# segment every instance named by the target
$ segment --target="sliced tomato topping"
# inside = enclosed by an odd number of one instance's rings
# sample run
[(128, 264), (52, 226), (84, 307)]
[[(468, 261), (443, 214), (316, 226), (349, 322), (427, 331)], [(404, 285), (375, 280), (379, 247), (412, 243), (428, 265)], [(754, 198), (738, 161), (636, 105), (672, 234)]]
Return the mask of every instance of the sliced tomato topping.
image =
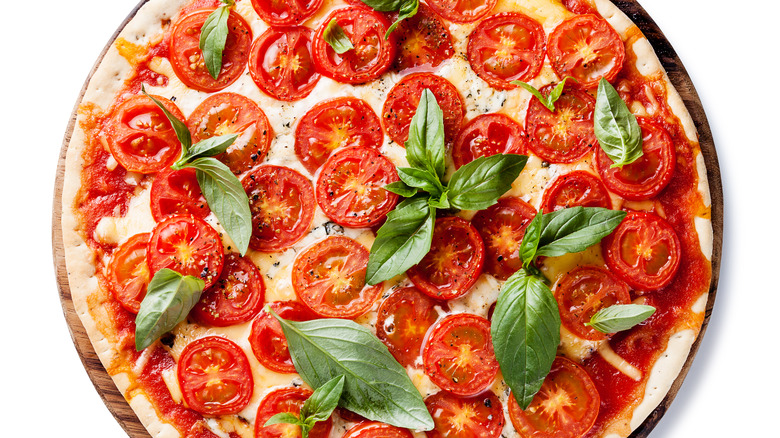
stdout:
[(562, 324), (571, 332), (581, 338), (596, 341), (606, 339), (606, 335), (585, 324), (590, 322), (591, 317), (599, 311), (615, 304), (628, 304), (631, 300), (628, 285), (603, 268), (592, 266), (580, 266), (566, 274), (561, 278), (555, 291), (555, 296), (558, 303)]
[(379, 148), (382, 144), (384, 137), (378, 116), (366, 102), (354, 97), (341, 97), (318, 103), (303, 116), (296, 127), (295, 136), (295, 151), (299, 161), (312, 175), (322, 166), (333, 151), (339, 147), (362, 147)]
[[(301, 388), (281, 388), (272, 391), (266, 395), (260, 403), (255, 420), (255, 438), (300, 438), (302, 434), (299, 426), (288, 424), (278, 424), (267, 426), (263, 426), (271, 417), (279, 413), (290, 413), (300, 416), (300, 411), (305, 401), (312, 395), (312, 391)], [(318, 422), (308, 434), (309, 438), (328, 438), (332, 427), (332, 417), (324, 421)]]
[(523, 154), (525, 150), (525, 133), (520, 125), (511, 118), (502, 114), (492, 113), (478, 116), (465, 125), (458, 135), (452, 150), (452, 156), (456, 169), (478, 158), (498, 154)]
[(376, 326), (377, 337), (387, 346), (391, 354), (404, 366), (415, 366), (420, 355), (423, 341), (428, 330), (438, 320), (439, 314), (435, 307), (439, 306), (446, 308), (445, 304), (438, 302), (423, 294), (413, 287), (406, 287), (395, 292), (382, 302), (378, 310)]
[(601, 148), (597, 148), (597, 168), (607, 187), (614, 192), (626, 199), (633, 200), (643, 200), (651, 198), (659, 194), (670, 182), (674, 173), (676, 156), (673, 143), (667, 131), (659, 125), (643, 118), (637, 118), (642, 132), (642, 142), (643, 155), (633, 163), (618, 167), (612, 168), (612, 161)]
[(563, 0), (563, 4), (566, 9), (574, 13), (579, 14), (597, 14), (597, 12), (590, 4), (587, 0)]
[(189, 315), (202, 324), (221, 327), (244, 323), (253, 319), (262, 309), (265, 296), (265, 287), (262, 274), (248, 257), (242, 257), (235, 253), (226, 255), (225, 265), (218, 281), (203, 293), (199, 301)]
[(536, 209), (518, 197), (507, 197), (498, 199), (498, 203), (479, 212), (472, 218), (472, 223), (482, 237), (485, 247), (485, 271), (503, 281), (523, 266), (519, 255), (519, 250), (527, 225), (537, 214)]
[(405, 77), (394, 86), (388, 94), (383, 107), (382, 118), (385, 129), (389, 137), (399, 145), (403, 145), (408, 138), (409, 126), (418, 106), (421, 94), (425, 89), (429, 89), (434, 95), (443, 112), (445, 139), (447, 143), (451, 143), (460, 129), (465, 115), (465, 104), (459, 92), (455, 86), (444, 78), (427, 73), (415, 73)]
[(474, 395), (488, 387), (493, 381), (498, 371), (498, 363), (494, 354), (492, 341), (490, 335), (490, 322), (486, 319), (472, 314), (460, 313), (445, 317), (432, 327), (422, 354), (425, 373), (441, 388), (458, 395)]
[(369, 310), (382, 292), (382, 283), (372, 286), (365, 284), (365, 277), (369, 253), (367, 249), (353, 239), (343, 236), (331, 236), (307, 248), (294, 261), (292, 275), (293, 289), (300, 300), (314, 312), (324, 317), (353, 318), (361, 315)]
[(413, 438), (412, 434), (408, 429), (404, 429), (379, 422), (363, 422), (351, 428), (344, 436), (344, 438)]
[(273, 26), (286, 26), (299, 24), (314, 14), (322, 6), (322, 0), (287, 0), (283, 1), (275, 0), (252, 0), (253, 7), (263, 21)]
[(253, 36), (249, 25), (237, 12), (230, 11), (227, 22), (228, 33), (222, 57), (222, 67), (217, 79), (213, 78), (207, 69), (203, 54), (199, 46), (202, 27), (213, 9), (199, 9), (188, 13), (180, 17), (172, 26), (170, 45), (170, 56), (173, 69), (179, 79), (186, 85), (197, 90), (207, 92), (215, 92), (227, 87), (238, 79), (245, 69)]
[(274, 252), (287, 248), (302, 238), (311, 228), (315, 209), (314, 192), (310, 181), (299, 173), (286, 167), (265, 165), (257, 167), (243, 177), (242, 184), (247, 194), (252, 215), (253, 230), (250, 245), (255, 251)]
[(426, 5), (421, 3), (416, 14), (412, 17), (402, 21), (394, 31), (397, 37), (398, 49), (394, 64), (396, 70), (401, 71), (412, 68), (426, 66), (432, 68), (438, 67), (443, 61), (452, 57), (455, 53), (450, 32), (438, 16)]
[(428, 2), (429, 6), (433, 9), (440, 15), (448, 20), (460, 23), (474, 22), (484, 17), (495, 7), (497, 0), (439, 0)]
[(514, 80), (529, 81), (539, 74), (545, 58), (545, 32), (539, 23), (527, 16), (519, 13), (501, 13), (490, 17), (481, 22), (469, 36), (468, 55), (469, 62), (475, 73), (488, 83), (491, 87), (504, 90), (516, 88), (517, 86), (509, 83)]
[[(536, 155), (545, 160), (554, 163), (572, 163), (582, 158), (598, 144), (594, 131), (593, 117), (595, 100), (592, 96), (567, 82), (562, 95), (555, 103), (555, 111), (551, 112), (537, 98), (531, 98), (526, 117), (526, 129), (530, 139), (528, 146)], [(550, 84), (539, 91), (544, 95), (549, 94), (556, 84)]]
[[(341, 83), (358, 84), (367, 82), (377, 78), (389, 69), (395, 55), (395, 35), (391, 34), (389, 39), (385, 40), (385, 35), (389, 27), (388, 21), (380, 14), (370, 9), (363, 7), (349, 7), (333, 11), (321, 24), (313, 43), (313, 53), (317, 68), (320, 73)], [(339, 54), (325, 41), (324, 34), (326, 28), (332, 20), (339, 25), (355, 48)]]
[(576, 206), (591, 207), (611, 208), (611, 199), (607, 190), (603, 183), (595, 176), (588, 172), (580, 170), (576, 170), (557, 177), (549, 187), (545, 190), (542, 203), (542, 208), (545, 213)]
[(152, 274), (156, 274), (160, 269), (167, 268), (176, 271), (183, 275), (188, 275), (200, 278), (205, 281), (205, 288), (208, 288), (216, 282), (222, 271), (224, 260), (224, 252), (221, 239), (216, 230), (203, 220), (189, 215), (179, 215), (169, 217), (155, 226), (148, 245), (147, 254), (147, 261)]
[[(120, 165), (129, 171), (141, 173), (153, 173), (158, 172), (170, 166), (181, 155), (182, 147), (171, 124), (161, 109), (149, 98), (143, 95), (136, 95), (122, 102), (114, 109), (109, 119), (106, 130), (109, 148), (112, 155)], [(169, 100), (158, 96), (153, 96), (161, 102), (166, 109), (176, 117), (183, 121), (184, 117), (175, 104)]]
[(238, 137), (225, 153), (217, 157), (223, 162), (237, 175), (252, 168), (263, 161), (269, 149), (274, 133), (265, 114), (253, 101), (246, 97), (235, 93), (219, 93), (211, 96), (204, 100), (192, 113), (187, 121), (194, 143), (216, 136), (232, 134), (237, 134)]
[(254, 389), (252, 373), (248, 360), (242, 349), (230, 340), (215, 335), (195, 340), (186, 346), (180, 356), (177, 367), (177, 376), (184, 400), (190, 408), (207, 415), (220, 415), (235, 414), (241, 411), (249, 402)]
[(427, 438), (500, 438), (504, 425), (504, 416), (503, 407), (499, 399), (494, 393), (487, 391), (481, 394), (469, 397), (461, 397), (441, 391), (424, 399), (426, 406), (434, 421), (434, 429), (426, 432)]
[(623, 65), (625, 54), (624, 44), (619, 35), (606, 20), (596, 15), (575, 15), (564, 21), (550, 34), (547, 49), (548, 55), (553, 68), (561, 79), (569, 75), (577, 80), (581, 87), (588, 89), (596, 87), (600, 79), (604, 78), (608, 81), (614, 80)]
[(308, 96), (316, 85), (320, 77), (315, 68), (313, 59), (311, 54), (313, 33), (311, 29), (301, 26), (292, 26), (288, 27), (269, 28), (252, 44), (249, 61), (249, 70), (252, 78), (259, 88), (266, 94), (276, 99), (284, 101), (294, 101)]
[(322, 168), (318, 178), (316, 196), (318, 204), (329, 218), (340, 225), (350, 227), (371, 227), (383, 221), (388, 213), (396, 206), (399, 196), (384, 189), (384, 186), (399, 180), (394, 164), (386, 158), (377, 150), (372, 148), (355, 147), (341, 150), (330, 157)]
[(617, 228), (601, 242), (607, 264), (612, 271), (633, 287), (645, 291), (653, 291), (664, 287), (671, 283), (680, 265), (681, 253), (681, 245), (679, 239), (671, 225), (662, 218), (652, 213), (638, 212), (630, 212)]
[(146, 294), (151, 277), (146, 259), (147, 248), (150, 237), (150, 233), (141, 233), (131, 237), (117, 248), (112, 255), (107, 267), (106, 277), (111, 291), (116, 300), (127, 310), (135, 314), (139, 312), (140, 304)]
[(158, 222), (171, 215), (189, 214), (204, 220), (209, 214), (210, 209), (198, 183), (195, 168), (185, 168), (179, 170), (167, 169), (159, 173), (153, 181), (150, 192), (152, 217)]
[(510, 396), (508, 409), (511, 421), (522, 437), (549, 438), (578, 438), (586, 434), (593, 426), (598, 415), (600, 404), (599, 394), (592, 380), (584, 369), (570, 360), (559, 356), (554, 361), (550, 372), (545, 379), (541, 388), (525, 411), (521, 409), (514, 396)]
[[(249, 337), (249, 341), (255, 356), (264, 367), (280, 373), (296, 373), (295, 368), (291, 358), (286, 338), (278, 321), (268, 312), (263, 312), (254, 320)], [(294, 301), (278, 301), (269, 304), (270, 308), (285, 320), (298, 321), (307, 321), (318, 317), (301, 303)]]

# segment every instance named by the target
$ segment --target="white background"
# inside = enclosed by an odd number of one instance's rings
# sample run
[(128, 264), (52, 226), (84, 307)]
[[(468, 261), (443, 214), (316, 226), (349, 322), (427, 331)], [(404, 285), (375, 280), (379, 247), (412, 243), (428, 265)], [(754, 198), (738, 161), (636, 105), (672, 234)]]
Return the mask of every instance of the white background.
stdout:
[[(693, 80), (709, 118), (719, 156), (725, 197), (726, 222), (720, 285), (710, 325), (693, 366), (672, 407), (651, 435), (656, 438), (714, 436), (780, 436), (776, 423), (780, 410), (780, 365), (777, 352), (780, 290), (778, 283), (778, 232), (780, 156), (778, 93), (780, 6), (771, 1), (641, 0), (671, 42)], [(137, 0), (44, 0), (3, 2), (0, 32), (0, 148), (2, 152), (0, 176), (0, 221), (3, 282), (0, 291), (0, 415), (2, 436), (123, 437), (124, 433), (103, 404), (87, 376), (69, 336), (58, 297), (51, 254), (51, 210), (55, 171), (63, 135), (82, 84), (109, 37), (135, 5)]]

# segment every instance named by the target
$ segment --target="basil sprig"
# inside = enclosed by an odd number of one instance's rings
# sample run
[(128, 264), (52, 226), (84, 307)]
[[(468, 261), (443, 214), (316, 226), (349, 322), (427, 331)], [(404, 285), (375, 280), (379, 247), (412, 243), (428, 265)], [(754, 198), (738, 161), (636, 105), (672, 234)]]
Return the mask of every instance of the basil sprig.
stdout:
[(338, 404), (342, 407), (372, 420), (384, 422), (395, 426), (419, 430), (431, 430), (434, 426), (433, 419), (426, 408), (421, 395), (408, 376), (404, 367), (395, 360), (386, 347), (370, 330), (350, 320), (334, 319), (321, 319), (303, 322), (288, 321), (280, 317), (269, 308), (269, 312), (279, 321), (287, 341), (291, 357), (296, 370), (303, 380), (316, 389), (335, 377), (344, 376), (343, 392)]
[(635, 116), (630, 112), (627, 106), (615, 89), (609, 82), (602, 78), (599, 82), (594, 113), (594, 131), (601, 147), (614, 164), (610, 167), (621, 167), (635, 161), (643, 155), (642, 140), (642, 133)]
[(300, 426), (302, 438), (308, 438), (308, 434), (314, 427), (316, 423), (327, 420), (335, 409), (342, 394), (344, 385), (344, 375), (333, 378), (315, 390), (311, 396), (305, 401), (300, 411), (300, 416), (289, 412), (278, 413), (267, 420), (265, 426), (276, 424), (285, 423)]
[(230, 7), (234, 5), (234, 0), (220, 0), (224, 5), (219, 7), (210, 14), (205, 21), (202, 27), (199, 42), (199, 47), (202, 52), (207, 69), (212, 78), (217, 79), (222, 68), (222, 61), (223, 53), (229, 31), (227, 23), (230, 11)]
[(342, 27), (338, 25), (335, 19), (332, 19), (326, 27), (323, 33), (323, 40), (330, 45), (337, 54), (341, 54), (354, 49), (354, 46)]
[(402, 20), (413, 17), (417, 12), (419, 8), (420, 2), (419, 0), (360, 0), (366, 5), (377, 11), (386, 12), (399, 11), (399, 16), (395, 22), (389, 27), (384, 38), (388, 39), (393, 30), (399, 25)]
[(616, 304), (600, 310), (592, 316), (589, 322), (585, 324), (590, 326), (599, 331), (606, 334), (627, 330), (644, 321), (655, 313), (655, 308), (647, 305), (627, 304)]
[(136, 319), (135, 343), (137, 351), (143, 350), (157, 340), (163, 334), (171, 330), (179, 323), (184, 320), (200, 298), (206, 284), (202, 279), (192, 276), (185, 276), (171, 269), (163, 268), (155, 274), (148, 286), (146, 295), (141, 304)]
[(537, 89), (531, 85), (523, 81), (515, 80), (509, 83), (520, 86), (528, 91), (542, 103), (546, 108), (552, 112), (555, 112), (555, 104), (562, 94), (566, 81), (569, 80), (577, 81), (573, 77), (567, 76), (559, 83), (556, 86), (549, 94), (545, 96)]
[(454, 173), (448, 183), (443, 180), (446, 170), (443, 113), (430, 89), (425, 89), (421, 95), (417, 110), (411, 121), (408, 139), (405, 143), (407, 160), (411, 167), (399, 167), (397, 171), (401, 181), (384, 186), (387, 190), (407, 198), (388, 214), (386, 223), (378, 230), (376, 239), (370, 251), (365, 282), (372, 285), (391, 278), (402, 273), (419, 262), (430, 250), (437, 209), (454, 208), (472, 210), (484, 209), (496, 203), (499, 197), (509, 190), (527, 162), (527, 156), (508, 154), (499, 154), (488, 157), (481, 157), (463, 166)]

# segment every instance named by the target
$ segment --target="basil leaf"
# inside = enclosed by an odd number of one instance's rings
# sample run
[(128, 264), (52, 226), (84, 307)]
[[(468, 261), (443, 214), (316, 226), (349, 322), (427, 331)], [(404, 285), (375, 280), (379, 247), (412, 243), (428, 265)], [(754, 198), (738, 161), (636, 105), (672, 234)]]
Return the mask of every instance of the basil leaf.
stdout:
[(385, 39), (388, 40), (390, 35), (403, 20), (410, 18), (417, 14), (419, 7), (419, 0), (412, 0), (406, 2), (402, 4), (399, 11), (399, 15), (397, 19), (388, 29), (385, 35)]
[(399, 11), (404, 5), (411, 0), (360, 0), (365, 4), (375, 10), (384, 12)]
[(491, 324), (491, 335), (497, 360), (504, 378), (521, 408), (526, 409), (539, 389), (550, 370), (560, 341), (560, 318), (556, 300), (542, 279), (532, 275), (522, 269), (508, 278), (501, 289)]
[(198, 158), (215, 156), (225, 152), (235, 141), (238, 137), (237, 133), (236, 134), (222, 135), (208, 138), (197, 143), (182, 156), (172, 167), (175, 169), (179, 169), (183, 167), (189, 162)]
[(183, 167), (191, 167), (196, 169), (196, 175), (199, 185), (210, 208), (235, 244), (242, 256), (246, 253), (252, 233), (252, 218), (247, 195), (241, 183), (228, 167), (214, 158), (206, 157), (196, 159)]
[(201, 279), (191, 276), (185, 276), (171, 269), (163, 268), (155, 274), (148, 286), (146, 295), (142, 301), (136, 319), (135, 341), (137, 352), (149, 346), (163, 334), (168, 332), (187, 317), (190, 311), (197, 303), (205, 286), (205, 282)]
[(644, 321), (655, 313), (656, 309), (652, 306), (631, 304), (617, 304), (600, 310), (591, 317), (590, 322), (586, 324), (603, 333), (609, 334), (627, 330)]
[(317, 422), (324, 421), (328, 419), (337, 406), (343, 391), (345, 377), (341, 375), (330, 380), (315, 390), (311, 396), (305, 401), (300, 411), (301, 417), (304, 422), (313, 424)]
[(186, 124), (177, 118), (165, 108), (165, 106), (157, 99), (146, 92), (144, 87), (142, 85), (142, 93), (151, 99), (163, 112), (171, 124), (179, 141), (182, 145), (183, 149), (183, 154), (186, 154), (192, 144), (190, 132)]
[(542, 229), (542, 212), (540, 211), (528, 225), (525, 230), (523, 238), (519, 250), (519, 257), (523, 262), (523, 266), (527, 268), (532, 263), (535, 258), (538, 247)]
[(366, 282), (371, 285), (387, 280), (404, 272), (419, 262), (429, 251), (431, 245), (435, 220), (435, 209), (428, 205), (428, 197), (422, 196), (406, 199), (387, 215), (387, 220), (377, 232), (377, 237), (372, 246), (369, 257), (366, 275)]
[(323, 40), (330, 45), (337, 54), (342, 54), (355, 48), (348, 36), (344, 31), (344, 29), (339, 26), (335, 19), (332, 19), (326, 27), (323, 33)]
[(448, 192), (446, 191), (437, 197), (431, 196), (429, 199), (429, 205), (434, 208), (439, 209), (449, 209), (451, 206), (448, 199)]
[(404, 367), (395, 360), (386, 347), (372, 332), (352, 321), (337, 319), (322, 319), (304, 322), (286, 321), (271, 311), (281, 324), (295, 368), (305, 382), (315, 388), (338, 376), (344, 376), (344, 386), (339, 405), (371, 420), (380, 421), (399, 427), (421, 430), (433, 430), (434, 423), (426, 408), (421, 395), (408, 376)]
[(227, 24), (230, 11), (229, 4), (218, 8), (209, 15), (202, 26), (199, 43), (199, 47), (202, 52), (207, 69), (212, 78), (217, 79), (222, 69), (222, 59), (229, 30)]
[(594, 113), (594, 130), (599, 143), (606, 154), (615, 163), (610, 167), (619, 167), (634, 162), (643, 155), (641, 130), (634, 115), (629, 110), (625, 103), (611, 84), (602, 78), (599, 82)]
[(274, 415), (267, 420), (264, 426), (268, 426), (276, 424), (290, 424), (298, 426), (304, 429), (304, 422), (299, 419), (296, 415), (287, 412), (283, 412)]
[(539, 245), (536, 256), (542, 256), (555, 257), (570, 253), (580, 252), (595, 244), (600, 242), (602, 238), (610, 234), (621, 222), (626, 215), (626, 211), (611, 210), (602, 208), (577, 206), (556, 211), (544, 215)]
[(397, 171), (399, 178), (408, 186), (421, 189), (429, 193), (433, 196), (439, 196), (444, 190), (444, 188), (437, 176), (428, 170), (423, 170), (415, 168), (399, 167)]
[(418, 189), (413, 187), (409, 186), (402, 181), (397, 181), (384, 186), (384, 189), (403, 197), (411, 197), (418, 193)]
[(437, 102), (435, 97), (429, 89), (424, 89), (421, 95), (418, 106), (410, 124), (408, 139), (405, 143), (407, 159), (411, 167), (427, 171), (441, 179), (445, 173), (445, 141), (443, 119), (443, 113)]
[(528, 91), (542, 103), (546, 108), (552, 112), (556, 111), (554, 105), (560, 97), (563, 91), (566, 81), (570, 79), (575, 81), (577, 80), (567, 75), (560, 83), (559, 82), (549, 95), (545, 96), (537, 89), (531, 85), (522, 81), (516, 80), (509, 83), (520, 86)]
[(525, 166), (528, 157), (523, 155), (507, 154), (498, 154), (487, 157), (481, 157), (463, 166), (454, 173), (448, 185), (449, 191), (449, 201), (453, 207), (465, 210), (481, 210), (495, 204), (500, 196), (510, 189), (512, 184)]

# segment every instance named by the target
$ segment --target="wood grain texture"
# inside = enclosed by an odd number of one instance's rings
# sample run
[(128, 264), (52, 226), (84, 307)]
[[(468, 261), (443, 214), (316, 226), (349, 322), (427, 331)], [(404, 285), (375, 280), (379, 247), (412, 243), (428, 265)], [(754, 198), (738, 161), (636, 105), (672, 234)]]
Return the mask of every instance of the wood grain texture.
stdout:
[[(643, 438), (648, 436), (673, 401), (690, 367), (707, 327), (715, 301), (718, 283), (721, 257), (723, 225), (723, 197), (718, 159), (710, 128), (698, 95), (683, 65), (672, 47), (656, 24), (636, 0), (612, 0), (616, 5), (638, 26), (652, 44), (671, 81), (681, 96), (696, 126), (707, 169), (712, 202), (712, 223), (714, 234), (712, 262), (712, 280), (702, 328), (680, 373), (665, 398), (638, 429), (632, 433), (631, 438)], [(76, 118), (77, 102), (63, 140), (57, 171), (54, 194), (52, 226), (52, 239), (54, 262), (62, 308), (75, 346), (86, 370), (97, 391), (110, 411), (131, 438), (150, 438), (148, 433), (118, 390), (98, 358), (76, 312), (71, 298), (66, 270), (61, 225), (62, 197), (66, 150), (74, 128)], [(115, 38), (146, 1), (142, 0), (122, 24), (103, 50), (82, 89), (81, 96), (83, 96), (90, 78)]]

